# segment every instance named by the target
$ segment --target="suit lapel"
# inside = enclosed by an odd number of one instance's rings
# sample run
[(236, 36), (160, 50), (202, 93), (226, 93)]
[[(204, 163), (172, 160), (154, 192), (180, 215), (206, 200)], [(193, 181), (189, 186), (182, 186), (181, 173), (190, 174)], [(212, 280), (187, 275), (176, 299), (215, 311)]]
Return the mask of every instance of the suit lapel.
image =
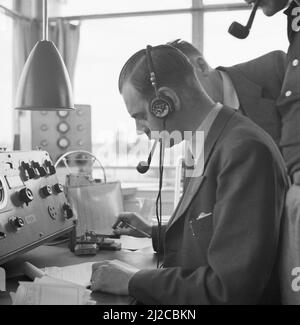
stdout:
[(219, 67), (216, 69), (227, 72), (229, 76), (232, 81), (239, 99), (242, 111), (252, 120), (256, 121), (259, 114), (259, 110), (253, 109), (253, 107), (258, 107), (260, 101), (262, 96), (262, 87), (257, 84), (246, 78), (243, 74), (238, 68), (232, 67), (227, 68)]
[(218, 115), (212, 125), (208, 133), (204, 146), (204, 151), (205, 155), (204, 158), (204, 162), (203, 175), (198, 177), (191, 177), (183, 194), (181, 199), (178, 204), (168, 224), (167, 230), (185, 213), (185, 212), (201, 186), (206, 177), (204, 172), (209, 161), (210, 156), (213, 152), (213, 148), (222, 134), (227, 124), (231, 118), (236, 112), (235, 110), (225, 107), (223, 107), (220, 111)]

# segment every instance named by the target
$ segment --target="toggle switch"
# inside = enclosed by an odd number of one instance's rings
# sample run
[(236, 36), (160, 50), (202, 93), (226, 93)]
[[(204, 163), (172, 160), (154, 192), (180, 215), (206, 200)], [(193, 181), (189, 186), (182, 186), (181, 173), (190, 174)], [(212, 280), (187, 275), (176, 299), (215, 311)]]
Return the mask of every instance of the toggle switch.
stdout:
[(21, 189), (19, 192), (19, 197), (20, 201), (26, 204), (27, 206), (33, 199), (33, 195), (32, 191), (28, 188), (24, 187), (26, 188)]
[(53, 165), (51, 161), (47, 160), (45, 162), (46, 169), (47, 167), (48, 173), (49, 175), (53, 175), (56, 174), (56, 170), (54, 165)]
[(19, 230), (20, 228), (24, 227), (25, 224), (23, 219), (19, 217), (13, 217), (9, 219), (9, 222), (11, 225), (15, 230)]
[(30, 180), (31, 179), (32, 179), (36, 177), (37, 175), (33, 168), (31, 167), (29, 163), (22, 162), (21, 164), (25, 172), (26, 171)]
[(38, 172), (41, 177), (43, 177), (47, 176), (47, 172), (46, 169), (37, 162), (33, 162), (33, 166)]
[(73, 211), (71, 207), (68, 203), (64, 203), (62, 208), (63, 210), (64, 216), (66, 219), (70, 219), (74, 216)]
[(42, 194), (46, 197), (51, 196), (53, 193), (51, 187), (48, 185), (41, 188), (41, 190)]

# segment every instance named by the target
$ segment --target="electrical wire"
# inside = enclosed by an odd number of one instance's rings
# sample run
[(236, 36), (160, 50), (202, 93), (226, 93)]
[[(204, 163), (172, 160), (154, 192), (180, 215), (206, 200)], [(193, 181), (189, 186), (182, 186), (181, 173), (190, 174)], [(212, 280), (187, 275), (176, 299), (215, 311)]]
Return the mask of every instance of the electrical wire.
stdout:
[[(164, 154), (163, 139), (160, 139), (160, 143), (159, 164), (159, 186), (158, 193), (156, 201), (156, 216), (158, 224), (158, 228), (157, 251), (157, 268), (160, 268), (159, 262), (160, 260), (160, 252), (161, 236), (162, 230), (161, 232), (162, 224), (162, 193), (163, 175), (163, 171), (164, 167), (163, 164)], [(165, 119), (164, 121), (164, 125), (163, 129), (165, 129)]]

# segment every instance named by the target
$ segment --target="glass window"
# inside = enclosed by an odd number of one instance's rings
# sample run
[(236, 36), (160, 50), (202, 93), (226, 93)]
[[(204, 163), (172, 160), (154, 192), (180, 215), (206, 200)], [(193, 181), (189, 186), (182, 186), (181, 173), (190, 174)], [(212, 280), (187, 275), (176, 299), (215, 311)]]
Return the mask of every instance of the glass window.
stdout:
[(12, 103), (12, 59), (13, 55), (12, 50), (12, 19), (0, 12), (0, 41), (1, 45), (0, 58), (1, 65), (0, 82), (0, 104), (1, 118), (6, 122), (1, 124), (0, 133), (0, 147), (7, 147), (11, 148), (12, 142), (13, 127), (12, 120), (13, 116)]
[(227, 31), (230, 25), (233, 21), (237, 21), (245, 25), (249, 16), (249, 11), (227, 11), (225, 12), (212, 12), (204, 14), (204, 54), (209, 63), (213, 66), (221, 65), (226, 66), (249, 60), (264, 54), (273, 50), (280, 50), (287, 51), (288, 45), (288, 41), (286, 33), (286, 16), (283, 14), (278, 14), (270, 18), (265, 17), (262, 12), (258, 12), (249, 36), (244, 40), (240, 40), (230, 35)]
[[(183, 8), (187, 8), (191, 7), (191, 0), (157, 0), (153, 1), (145, 0), (111, 0), (107, 1), (91, 0), (57, 0), (61, 3), (60, 15), (65, 16), (75, 15), (98, 14), (124, 12), (146, 11), (155, 10), (162, 10)], [(54, 5), (54, 1), (52, 4), (50, 1), (49, 6)]]
[(241, 4), (241, 3), (245, 4), (245, 2), (241, 0), (203, 0), (203, 4), (208, 5), (225, 4), (229, 4), (227, 3), (234, 4)]
[(0, 0), (0, 5), (4, 6), (9, 9), (12, 9), (13, 5), (13, 1), (11, 0)]

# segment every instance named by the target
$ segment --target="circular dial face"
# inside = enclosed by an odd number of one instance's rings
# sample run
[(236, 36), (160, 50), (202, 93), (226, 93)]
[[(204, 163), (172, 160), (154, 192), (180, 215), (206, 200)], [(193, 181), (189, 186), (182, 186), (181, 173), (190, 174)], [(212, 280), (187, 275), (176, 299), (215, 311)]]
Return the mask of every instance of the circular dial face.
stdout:
[(62, 123), (59, 123), (57, 127), (59, 132), (64, 133), (68, 132), (70, 128), (68, 123), (64, 122), (60, 122)]
[(68, 116), (70, 114), (68, 113), (70, 112), (66, 111), (60, 110), (62, 111), (58, 111), (57, 114), (59, 117), (64, 118)]
[(68, 147), (70, 143), (70, 141), (66, 138), (60, 138), (58, 141), (58, 145), (59, 147), (64, 149)]

